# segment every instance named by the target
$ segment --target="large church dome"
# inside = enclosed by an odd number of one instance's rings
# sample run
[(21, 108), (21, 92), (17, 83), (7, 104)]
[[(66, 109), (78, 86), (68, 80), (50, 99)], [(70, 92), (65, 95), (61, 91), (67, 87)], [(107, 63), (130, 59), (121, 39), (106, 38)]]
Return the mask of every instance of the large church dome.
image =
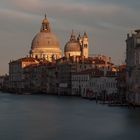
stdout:
[(49, 61), (51, 61), (55, 59), (57, 59), (61, 57), (61, 52), (58, 39), (57, 38), (51, 31), (48, 19), (46, 18), (46, 14), (45, 17), (42, 22), (42, 26), (40, 32), (36, 34), (32, 41), (30, 55), (35, 58), (41, 59), (45, 59)]
[(33, 49), (36, 48), (59, 48), (59, 44), (58, 40), (54, 34), (50, 32), (49, 33), (43, 32), (41, 32), (37, 34), (34, 38), (32, 42), (31, 48)]

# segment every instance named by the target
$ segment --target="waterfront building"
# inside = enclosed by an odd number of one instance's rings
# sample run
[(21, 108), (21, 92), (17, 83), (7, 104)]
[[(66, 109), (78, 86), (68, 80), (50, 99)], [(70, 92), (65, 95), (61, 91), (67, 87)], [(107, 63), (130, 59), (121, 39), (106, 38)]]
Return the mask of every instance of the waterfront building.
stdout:
[(66, 62), (64, 63), (58, 64), (57, 67), (58, 85), (58, 94), (61, 95), (71, 95), (71, 78), (72, 72), (76, 70), (75, 68), (75, 64), (74, 63)]
[(24, 87), (27, 92), (36, 93), (56, 94), (57, 92), (57, 87), (56, 89), (57, 83), (56, 67), (53, 63), (49, 63), (48, 61), (43, 61), (38, 64), (27, 66), (29, 67), (24, 68)]
[(89, 70), (84, 71), (77, 73), (73, 73), (72, 78), (72, 94), (75, 95), (81, 95), (82, 97), (95, 98), (96, 96), (103, 95), (105, 92), (108, 95), (112, 94), (116, 94), (118, 93), (117, 84), (117, 72), (103, 70), (95, 69), (91, 69)]
[(9, 75), (5, 74), (6, 75), (0, 76), (0, 90), (4, 89), (2, 88), (8, 89), (9, 81)]
[(89, 84), (90, 78), (89, 69), (88, 71), (84, 71), (75, 73), (72, 74), (72, 95), (77, 96), (85, 96), (83, 94), (85, 93), (86, 89), (89, 89)]
[(127, 91), (126, 80), (126, 65), (120, 65), (118, 68), (118, 72), (117, 81), (118, 85), (117, 83), (118, 87), (118, 91), (121, 103), (127, 102), (126, 101), (126, 97), (127, 93), (126, 95)]
[(0, 76), (0, 88), (1, 90), (4, 84), (4, 80), (5, 76)]
[[(58, 90), (59, 94), (68, 95), (82, 95), (80, 94), (79, 94), (79, 90), (83, 90), (82, 91), (84, 90), (84, 86), (80, 86), (83, 88), (81, 89), (79, 87), (79, 83), (74, 84), (74, 85), (76, 88), (74, 93), (72, 87), (72, 77), (74, 72), (75, 74), (81, 72), (91, 69), (94, 69), (106, 71), (116, 71), (116, 70), (113, 63), (112, 63), (110, 58), (109, 57), (101, 56), (103, 55), (99, 55), (95, 57), (82, 58), (84, 57), (78, 56), (70, 56), (69, 58), (65, 57), (59, 58), (61, 59), (56, 60), (58, 79), (59, 87), (58, 85)], [(85, 85), (86, 87), (86, 84)]]
[(22, 58), (14, 61), (10, 61), (9, 66), (9, 87), (11, 90), (15, 90), (20, 92), (21, 91), (24, 89), (24, 79), (25, 81), (24, 72), (24, 68), (33, 64), (37, 64), (40, 62), (36, 59), (31, 57), (24, 57), (26, 58)]
[(127, 99), (129, 102), (135, 105), (140, 105), (140, 30), (135, 30), (135, 32), (131, 34), (129, 34), (127, 35), (126, 44), (126, 74), (127, 90), (127, 95), (128, 93)]

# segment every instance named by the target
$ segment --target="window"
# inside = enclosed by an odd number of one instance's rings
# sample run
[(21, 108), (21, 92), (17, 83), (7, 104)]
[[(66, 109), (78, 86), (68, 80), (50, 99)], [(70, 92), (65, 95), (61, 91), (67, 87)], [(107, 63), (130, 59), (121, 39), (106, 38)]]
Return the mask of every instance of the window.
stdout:
[(137, 44), (140, 44), (140, 38), (137, 38)]
[(138, 59), (140, 65), (140, 51), (138, 54)]
[(35, 56), (36, 60), (38, 57), (36, 54)]

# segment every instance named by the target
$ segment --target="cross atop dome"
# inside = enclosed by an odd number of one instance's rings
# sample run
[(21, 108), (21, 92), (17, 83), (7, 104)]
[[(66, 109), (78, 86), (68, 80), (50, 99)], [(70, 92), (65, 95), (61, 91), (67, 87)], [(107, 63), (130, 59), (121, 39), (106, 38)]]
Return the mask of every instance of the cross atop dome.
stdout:
[(45, 20), (47, 17), (46, 12), (45, 14)]

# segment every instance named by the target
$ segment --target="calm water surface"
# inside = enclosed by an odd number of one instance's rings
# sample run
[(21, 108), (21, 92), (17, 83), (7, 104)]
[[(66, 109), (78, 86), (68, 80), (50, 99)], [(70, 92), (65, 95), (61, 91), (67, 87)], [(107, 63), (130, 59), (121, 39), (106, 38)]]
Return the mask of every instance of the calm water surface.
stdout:
[(96, 104), (94, 101), (90, 101), (79, 98), (64, 97), (48, 96), (43, 96), (37, 95), (39, 96), (25, 95), (18, 95), (4, 94), (0, 93), (0, 140), (135, 140), (140, 139), (140, 109), (133, 109), (114, 107), (109, 107), (105, 105)]

